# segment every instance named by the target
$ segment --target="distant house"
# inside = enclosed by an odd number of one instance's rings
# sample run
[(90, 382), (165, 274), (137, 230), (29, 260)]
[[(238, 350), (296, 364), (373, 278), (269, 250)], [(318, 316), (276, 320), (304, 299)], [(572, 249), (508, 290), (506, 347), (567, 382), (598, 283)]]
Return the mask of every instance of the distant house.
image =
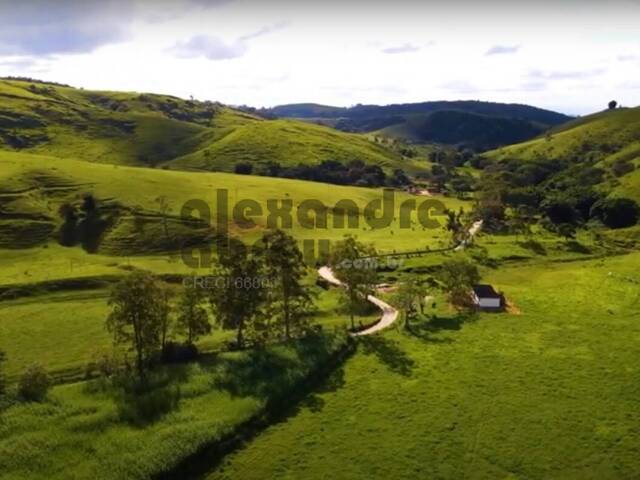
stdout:
[(490, 285), (477, 285), (473, 287), (473, 300), (475, 305), (482, 310), (494, 310), (492, 311), (502, 310), (504, 306), (504, 299), (503, 295), (495, 291), (495, 289)]

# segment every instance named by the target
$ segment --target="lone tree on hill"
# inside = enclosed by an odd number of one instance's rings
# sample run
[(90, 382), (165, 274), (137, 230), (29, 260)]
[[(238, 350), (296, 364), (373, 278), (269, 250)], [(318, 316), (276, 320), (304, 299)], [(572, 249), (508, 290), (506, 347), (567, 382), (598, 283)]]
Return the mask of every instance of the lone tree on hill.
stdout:
[(302, 254), (294, 238), (288, 235), (280, 229), (264, 234), (262, 240), (263, 256), (265, 263), (265, 272), (269, 282), (269, 287), (267, 293), (267, 303), (280, 319), (284, 328), (285, 339), (290, 339), (292, 329), (300, 329), (302, 319), (311, 306), (311, 298), (306, 288), (302, 283), (306, 270)]
[(452, 259), (443, 263), (439, 276), (439, 280), (443, 283), (445, 289), (449, 294), (449, 298), (452, 304), (459, 308), (472, 308), (471, 290), (480, 281), (480, 275), (477, 266), (469, 260), (463, 259)]
[(145, 379), (145, 373), (148, 362), (159, 349), (161, 345), (163, 323), (165, 311), (161, 300), (163, 296), (162, 288), (151, 274), (136, 271), (121, 281), (114, 287), (108, 303), (113, 309), (106, 322), (106, 328), (113, 336), (115, 345), (124, 345), (128, 344), (135, 353), (136, 359), (136, 369), (141, 380)]
[(616, 108), (618, 104), (617, 105), (617, 101), (613, 100), (609, 102), (608, 107), (611, 110)]
[(187, 342), (190, 346), (201, 336), (209, 334), (212, 329), (207, 311), (202, 305), (205, 299), (204, 293), (202, 289), (192, 283), (186, 285), (180, 299), (178, 307), (179, 314), (177, 320), (177, 325), (180, 332), (186, 335)]
[(359, 242), (354, 237), (348, 236), (343, 240), (337, 243), (331, 256), (330, 265), (337, 279), (341, 281), (345, 287), (344, 291), (349, 309), (352, 329), (355, 329), (354, 315), (363, 298), (367, 297), (377, 282), (377, 273), (374, 262), (376, 253), (374, 246), (367, 246)]

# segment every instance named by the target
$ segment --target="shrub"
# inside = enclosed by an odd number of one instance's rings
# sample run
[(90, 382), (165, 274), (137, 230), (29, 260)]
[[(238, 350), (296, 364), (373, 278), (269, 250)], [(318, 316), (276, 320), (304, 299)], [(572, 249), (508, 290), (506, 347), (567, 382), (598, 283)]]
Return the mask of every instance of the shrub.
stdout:
[(623, 228), (632, 226), (636, 224), (640, 218), (640, 206), (634, 200), (626, 198), (608, 198), (600, 201), (594, 204), (591, 210), (591, 216), (599, 219), (607, 226), (611, 228)]
[(36, 363), (27, 368), (21, 377), (19, 383), (18, 392), (21, 398), (28, 401), (40, 401), (45, 398), (51, 384), (51, 380), (47, 372), (41, 365)]
[(612, 172), (616, 177), (620, 177), (632, 172), (635, 168), (633, 164), (627, 160), (617, 160), (612, 166)]
[(236, 174), (241, 174), (250, 175), (253, 171), (253, 166), (251, 163), (245, 162), (241, 162), (236, 164), (234, 170)]
[(110, 378), (118, 372), (119, 367), (119, 363), (116, 357), (107, 352), (97, 352), (94, 356), (93, 360), (87, 365), (85, 375), (87, 379), (91, 378), (97, 375), (103, 378)]

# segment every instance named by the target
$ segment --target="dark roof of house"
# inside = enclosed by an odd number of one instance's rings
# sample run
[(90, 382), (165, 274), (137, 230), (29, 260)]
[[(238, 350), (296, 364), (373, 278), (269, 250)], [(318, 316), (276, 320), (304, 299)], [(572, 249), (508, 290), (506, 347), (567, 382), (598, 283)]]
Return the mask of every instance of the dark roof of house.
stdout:
[(492, 285), (486, 285), (475, 285), (473, 288), (475, 294), (480, 298), (501, 298), (501, 295), (497, 292), (495, 290)]

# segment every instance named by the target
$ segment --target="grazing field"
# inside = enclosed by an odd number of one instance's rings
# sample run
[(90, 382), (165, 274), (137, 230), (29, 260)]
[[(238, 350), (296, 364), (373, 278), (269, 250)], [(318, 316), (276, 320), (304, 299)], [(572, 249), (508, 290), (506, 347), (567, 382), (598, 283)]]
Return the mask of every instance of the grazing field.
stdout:
[(348, 362), (290, 418), (267, 429), (265, 433), (233, 455), (208, 477), (212, 479), (291, 478), (528, 478), (637, 478), (640, 474), (638, 459), (640, 440), (638, 361), (640, 357), (640, 279), (638, 275), (639, 253), (613, 258), (568, 262), (540, 262), (484, 271), (485, 279), (504, 292), (518, 313), (508, 314), (480, 314), (476, 319), (455, 315), (439, 299), (435, 315), (425, 317), (410, 333), (400, 330), (363, 340), (355, 357)]
[[(0, 350), (7, 354), (6, 374), (10, 381), (16, 380), (26, 367), (35, 362), (41, 363), (53, 377), (56, 382), (60, 382), (83, 379), (87, 365), (101, 354), (112, 351), (112, 340), (105, 327), (106, 318), (111, 310), (107, 304), (109, 289), (99, 290), (62, 291), (9, 301), (0, 302)], [(343, 330), (348, 326), (349, 319), (339, 301), (340, 296), (337, 290), (326, 291), (320, 288), (313, 288), (316, 307), (312, 321), (322, 326), (325, 331)], [(213, 352), (226, 350), (226, 343), (234, 337), (234, 332), (215, 328), (211, 334), (203, 337), (196, 343), (201, 352)], [(365, 323), (370, 323), (379, 314), (374, 310), (360, 318)], [(170, 332), (171, 339), (175, 332)]]

